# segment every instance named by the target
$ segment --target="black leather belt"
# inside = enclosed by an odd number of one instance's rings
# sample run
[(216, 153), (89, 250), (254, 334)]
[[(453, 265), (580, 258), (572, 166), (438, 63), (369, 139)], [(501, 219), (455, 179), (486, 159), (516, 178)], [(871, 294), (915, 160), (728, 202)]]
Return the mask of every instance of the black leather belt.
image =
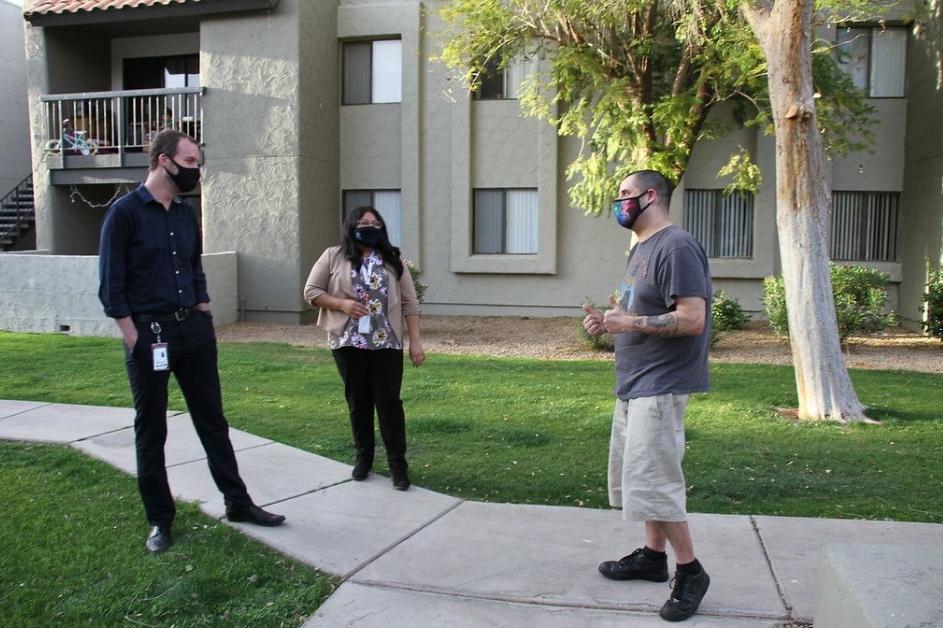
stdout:
[(191, 314), (193, 310), (190, 308), (181, 308), (175, 312), (166, 314), (134, 314), (133, 319), (139, 322), (155, 322), (162, 323), (181, 322), (187, 319)]

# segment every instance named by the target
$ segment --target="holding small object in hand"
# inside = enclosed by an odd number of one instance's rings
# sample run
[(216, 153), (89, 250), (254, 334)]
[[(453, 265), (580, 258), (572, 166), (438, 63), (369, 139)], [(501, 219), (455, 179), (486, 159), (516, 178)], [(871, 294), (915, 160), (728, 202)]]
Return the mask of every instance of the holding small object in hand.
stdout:
[(409, 489), (410, 481), (407, 473), (405, 419), (400, 393), (403, 374), (403, 350), (407, 334), (410, 361), (416, 368), (424, 362), (425, 356), (420, 335), (420, 308), (411, 274), (405, 268), (398, 248), (390, 243), (384, 220), (375, 208), (364, 206), (350, 212), (342, 228), (341, 245), (328, 248), (314, 264), (304, 290), (304, 300), (320, 309), (317, 325), (328, 332), (328, 343), (344, 384), (357, 458), (352, 473), (353, 480), (365, 480), (372, 468), (375, 447), (373, 417), (376, 410), (394, 487), (399, 490)]

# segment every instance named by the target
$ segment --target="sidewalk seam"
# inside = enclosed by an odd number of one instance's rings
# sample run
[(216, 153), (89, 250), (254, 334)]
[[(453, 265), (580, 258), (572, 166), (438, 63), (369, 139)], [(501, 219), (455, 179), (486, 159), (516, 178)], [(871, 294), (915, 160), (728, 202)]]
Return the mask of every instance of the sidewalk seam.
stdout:
[[(10, 418), (42, 408), (47, 406), (54, 405), (55, 402), (48, 402), (41, 405), (26, 409), (0, 418), (2, 420)], [(8, 400), (11, 401), (19, 401), (17, 400)]]
[[(630, 612), (657, 615), (659, 607), (645, 604), (618, 606), (602, 604), (581, 604), (564, 601), (524, 599), (509, 596), (491, 595), (469, 592), (454, 592), (441, 589), (429, 589), (414, 585), (369, 581), (347, 580), (345, 582), (371, 588), (399, 591), (406, 591), (443, 597), (498, 602), (531, 606), (600, 611)], [(787, 619), (780, 615), (733, 611), (729, 612), (707, 611), (699, 609), (697, 615), (702, 616), (741, 620), (777, 620), (782, 621)]]
[(341, 580), (341, 584), (348, 581), (358, 573), (371, 564), (400, 545), (442, 518), (454, 510), (466, 501), (465, 499), (458, 499), (455, 503), (421, 525), (395, 541), (361, 564), (342, 576)]
[(776, 572), (767, 546), (759, 529), (758, 523), (753, 515), (749, 515), (750, 522), (761, 548), (779, 597), (786, 613), (786, 617), (788, 621), (794, 621), (793, 613), (793, 609), (786, 598), (785, 591)]

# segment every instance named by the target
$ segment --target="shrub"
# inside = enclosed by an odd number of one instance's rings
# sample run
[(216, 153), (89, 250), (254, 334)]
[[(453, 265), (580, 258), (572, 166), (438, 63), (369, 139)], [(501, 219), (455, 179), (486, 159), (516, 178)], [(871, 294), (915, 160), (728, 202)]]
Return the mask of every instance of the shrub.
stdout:
[(928, 279), (924, 298), (925, 304), (923, 309), (924, 317), (922, 324), (924, 330), (928, 335), (939, 338), (943, 342), (943, 272), (940, 267), (931, 270), (928, 263)]
[(421, 269), (410, 260), (408, 259), (403, 259), (404, 265), (408, 270), (414, 283), (417, 299), (421, 304), (424, 300), (424, 294), (427, 288), (427, 286), (419, 281), (419, 277), (421, 273)]
[[(872, 333), (888, 328), (896, 323), (895, 313), (884, 314), (884, 309), (887, 299), (887, 284), (890, 276), (880, 271), (860, 266), (848, 266), (832, 264), (830, 266), (830, 274), (840, 342), (844, 343), (850, 335)], [(778, 335), (788, 335), (788, 323), (784, 283), (781, 277), (767, 277), (764, 281), (764, 303), (771, 328)]]
[(714, 295), (711, 311), (712, 323), (712, 329), (719, 331), (739, 330), (744, 328), (749, 320), (739, 303), (734, 299), (728, 296), (721, 290)]

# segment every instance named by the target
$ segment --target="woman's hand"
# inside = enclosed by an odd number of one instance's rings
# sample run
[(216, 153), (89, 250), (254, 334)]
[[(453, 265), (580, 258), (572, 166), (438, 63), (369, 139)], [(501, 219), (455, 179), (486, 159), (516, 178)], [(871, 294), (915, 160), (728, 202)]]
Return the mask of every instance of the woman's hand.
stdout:
[(409, 353), (410, 359), (414, 367), (419, 367), (425, 361), (425, 353), (421, 341), (411, 341), (409, 344)]
[(356, 300), (346, 299), (341, 302), (340, 309), (351, 318), (358, 318), (368, 314), (368, 308), (362, 303)]

